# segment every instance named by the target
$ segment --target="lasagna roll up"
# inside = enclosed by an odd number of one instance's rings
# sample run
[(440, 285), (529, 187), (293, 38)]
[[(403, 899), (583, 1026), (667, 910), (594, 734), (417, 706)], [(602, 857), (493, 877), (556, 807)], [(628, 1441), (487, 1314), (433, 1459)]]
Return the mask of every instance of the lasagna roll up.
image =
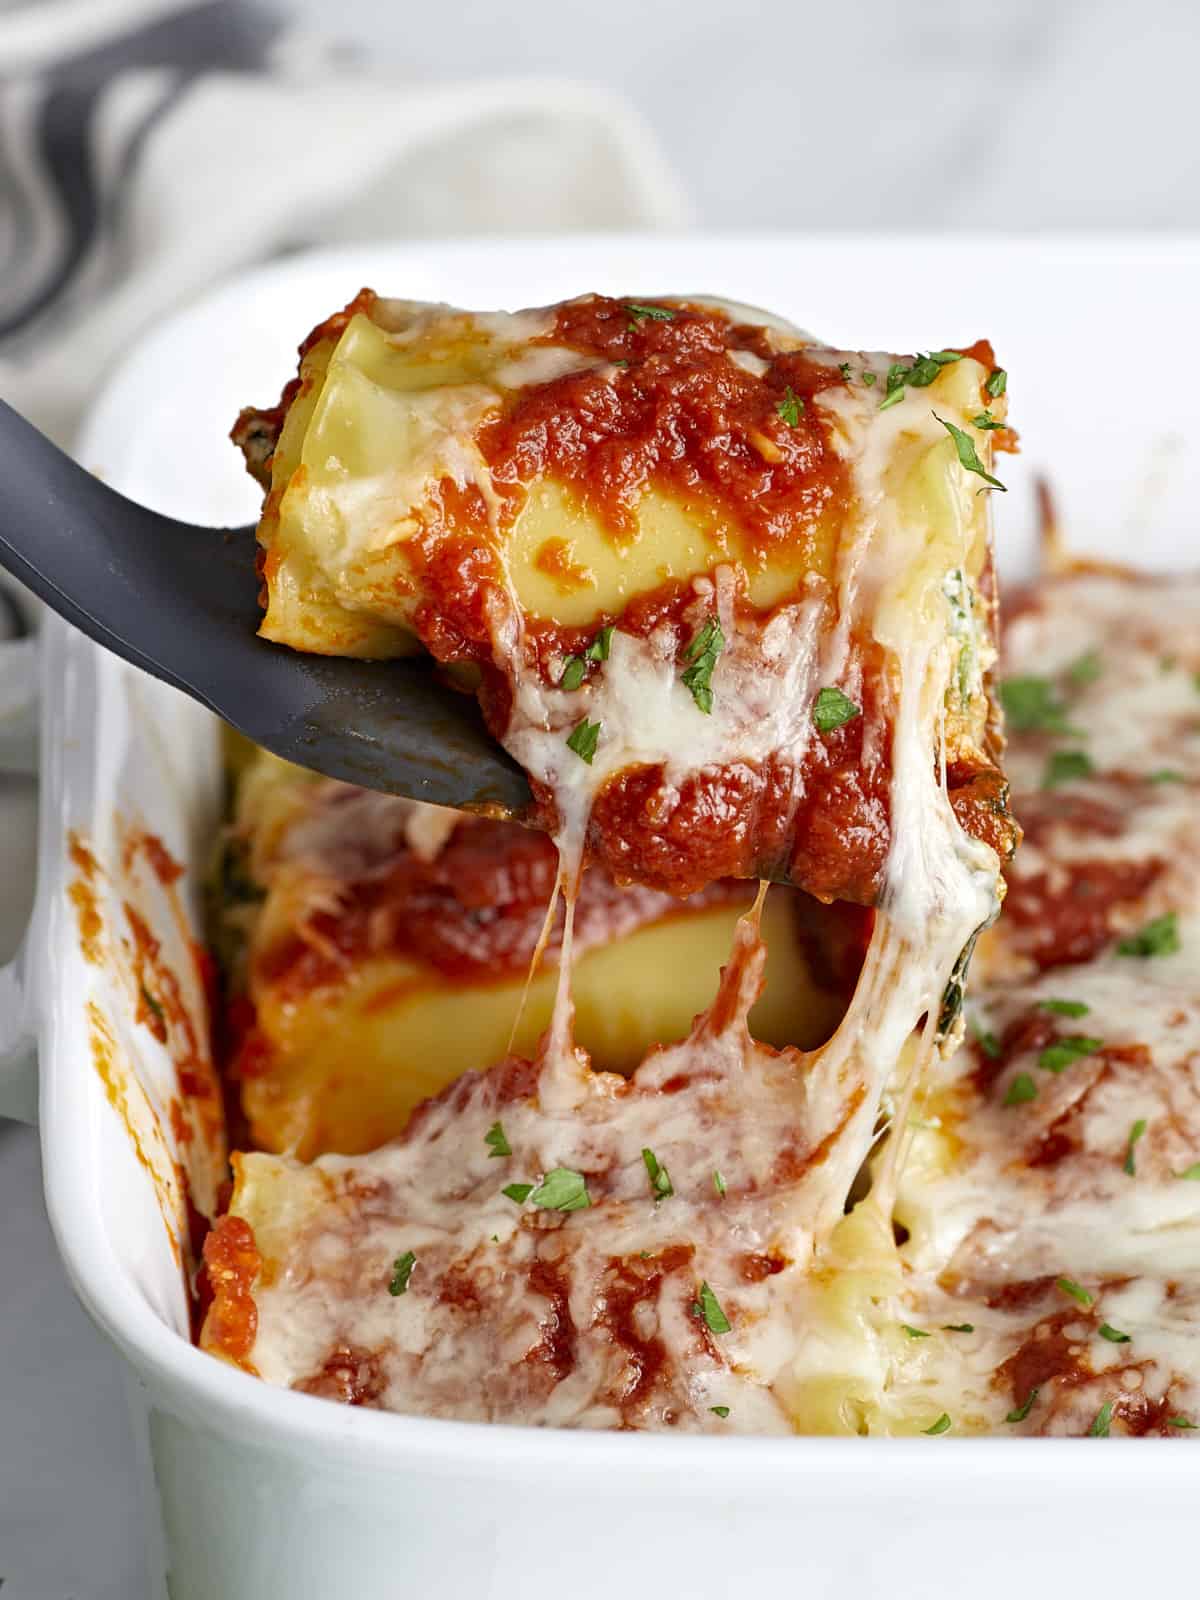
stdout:
[(987, 522), (992, 444), (1005, 437), (1003, 380), (986, 345), (903, 360), (828, 348), (758, 311), (701, 300), (629, 301), (594, 295), (539, 310), (485, 315), (361, 294), (305, 341), (298, 375), (273, 410), (243, 412), (234, 434), (268, 493), (260, 526), (266, 638), (306, 651), (383, 658), (423, 650), (475, 680), (487, 723), (531, 777), (534, 821), (603, 863), (616, 877), (683, 895), (725, 876), (786, 878), (820, 898), (875, 903), (883, 892), (890, 841), (902, 700), (938, 700), (937, 726), (915, 758), (943, 768), (958, 824), (1006, 857), (1013, 843), (987, 685), (994, 608)]

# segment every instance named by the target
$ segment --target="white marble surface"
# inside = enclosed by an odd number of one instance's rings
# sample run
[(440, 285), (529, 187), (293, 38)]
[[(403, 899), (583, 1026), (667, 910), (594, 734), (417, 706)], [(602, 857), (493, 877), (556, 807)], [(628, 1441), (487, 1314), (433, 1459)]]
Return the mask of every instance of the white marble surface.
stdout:
[[(391, 0), (338, 0), (337, 28), (416, 81), (534, 72), (596, 78), (628, 95), (654, 128), (693, 197), (699, 222), (711, 228), (907, 229), (1200, 228), (1200, 140), (1196, 132), (1195, 87), (1200, 60), (1200, 7), (1187, 0), (1009, 0), (993, 5), (931, 0), (609, 0), (600, 5), (568, 0), (453, 0), (417, 9)], [(328, 31), (332, 8), (326, 0), (275, 0), (276, 6)]]

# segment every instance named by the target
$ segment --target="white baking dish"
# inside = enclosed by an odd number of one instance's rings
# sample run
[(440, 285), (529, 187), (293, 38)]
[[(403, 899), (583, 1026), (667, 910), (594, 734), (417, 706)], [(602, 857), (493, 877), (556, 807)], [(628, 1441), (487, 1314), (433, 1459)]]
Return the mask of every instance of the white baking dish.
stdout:
[[(131, 1087), (162, 1103), (171, 1091), (170, 1062), (130, 1020), (131, 988), (114, 964), (84, 960), (69, 887), (68, 829), (86, 836), (120, 894), (119, 830), (140, 817), (189, 868), (182, 887), (190, 912), (220, 793), (215, 726), (208, 713), (107, 655), (52, 618), (43, 647), (43, 772), (39, 898), (22, 956), (0, 979), (0, 1107), (17, 1110), (28, 1097), (27, 1042), (36, 1039), (48, 1207), (65, 1263), (85, 1307), (127, 1358), (149, 1492), (162, 1512), (149, 1516), (152, 1592), (179, 1600), (377, 1600), (402, 1593), (479, 1599), (555, 1593), (585, 1600), (655, 1592), (701, 1600), (752, 1592), (837, 1597), (931, 1594), (953, 1584), (979, 1598), (1100, 1585), (1105, 1592), (1177, 1581), (1194, 1512), (1200, 1457), (1162, 1441), (766, 1440), (558, 1433), (385, 1416), (272, 1389), (201, 1354), (187, 1342), (185, 1299), (152, 1185), (89, 1053), (88, 1002), (109, 1018)], [(135, 351), (96, 404), (80, 457), (134, 497), (193, 520), (249, 521), (255, 498), (224, 435), (241, 402), (266, 403), (289, 372), (298, 335), (366, 281), (389, 293), (485, 306), (536, 303), (587, 289), (712, 291), (771, 307), (846, 343), (906, 350), (992, 337), (1011, 376), (1012, 411), (1027, 453), (1005, 467), (1013, 492), (997, 507), (1006, 571), (1028, 560), (1033, 469), (1048, 469), (1078, 545), (1157, 566), (1193, 564), (1200, 463), (1194, 424), (1200, 242), (688, 239), (425, 244), (298, 259), (237, 280), (158, 331)]]

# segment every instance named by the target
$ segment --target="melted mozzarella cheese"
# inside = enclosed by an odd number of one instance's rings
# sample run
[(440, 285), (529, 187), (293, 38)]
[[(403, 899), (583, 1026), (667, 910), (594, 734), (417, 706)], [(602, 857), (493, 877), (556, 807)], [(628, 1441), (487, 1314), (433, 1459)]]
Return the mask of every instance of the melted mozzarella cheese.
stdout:
[[(842, 1334), (816, 1353), (809, 1311), (835, 1293), (844, 1303), (820, 1325), (849, 1331), (864, 1395), (889, 1388), (908, 1355), (902, 1343), (864, 1334), (864, 1304), (894, 1290), (899, 1270), (885, 1215), (900, 1167), (881, 1178), (871, 1209), (844, 1223), (845, 1202), (875, 1134), (881, 1099), (898, 1059), (907, 1054), (910, 1099), (927, 1073), (942, 997), (965, 946), (996, 910), (998, 862), (989, 847), (964, 835), (937, 767), (947, 703), (958, 694), (964, 646), (946, 596), (981, 564), (979, 505), (931, 399), (961, 422), (977, 399), (979, 375), (946, 369), (934, 394), (915, 389), (881, 412), (881, 387), (824, 390), (817, 399), (853, 481), (854, 508), (834, 573), (753, 626), (738, 619), (731, 568), (695, 580), (697, 626), (716, 609), (727, 642), (713, 674), (713, 712), (704, 716), (681, 680), (673, 634), (615, 632), (603, 671), (571, 694), (548, 684), (526, 646), (524, 614), (512, 590), (492, 599), (493, 656), (512, 692), (505, 745), (555, 800), (567, 917), (554, 1020), (523, 1089), (511, 1093), (512, 1064), (464, 1081), (423, 1111), (404, 1138), (361, 1158), (323, 1157), (309, 1169), (265, 1155), (242, 1157), (235, 1211), (252, 1222), (264, 1255), (253, 1362), (268, 1381), (310, 1387), (337, 1350), (364, 1352), (374, 1374), (372, 1402), (399, 1410), (556, 1424), (786, 1431), (804, 1417), (813, 1374), (839, 1367)], [(743, 921), (719, 997), (683, 1043), (652, 1053), (627, 1083), (593, 1071), (571, 1037), (571, 904), (591, 809), (607, 780), (634, 763), (662, 765), (661, 805), (696, 771), (781, 757), (799, 770), (820, 688), (848, 680), (855, 639), (866, 637), (884, 654), (887, 696), (867, 731), (866, 749), (890, 761), (891, 842), (877, 922), (856, 996), (830, 1043), (808, 1054), (757, 1045), (745, 1023), (762, 981), (757, 911)], [(335, 587), (352, 538), (360, 556), (404, 532), (399, 506), (419, 499), (419, 484), (378, 474), (325, 487), (329, 518), (344, 530), (328, 574)], [(488, 396), (460, 386), (452, 415), (436, 397), (405, 398), (418, 448), (404, 472), (483, 485), (479, 462), (458, 443), (486, 412)], [(562, 1168), (585, 1178), (590, 1204), (562, 1213), (504, 1195), (505, 1180), (535, 1185)], [(557, 351), (505, 358), (504, 373), (560, 373)], [(584, 715), (602, 730), (590, 764), (570, 749), (566, 738)], [(386, 1293), (393, 1263), (410, 1251), (417, 1261), (402, 1296)], [(855, 1300), (852, 1230), (871, 1242)], [(513, 1154), (496, 1163), (486, 1137), (498, 1122)], [(655, 1193), (648, 1163), (667, 1169), (670, 1194)], [(289, 1226), (274, 1224), (282, 1196)], [(928, 512), (933, 492), (949, 515)], [(508, 339), (494, 318), (487, 337)]]

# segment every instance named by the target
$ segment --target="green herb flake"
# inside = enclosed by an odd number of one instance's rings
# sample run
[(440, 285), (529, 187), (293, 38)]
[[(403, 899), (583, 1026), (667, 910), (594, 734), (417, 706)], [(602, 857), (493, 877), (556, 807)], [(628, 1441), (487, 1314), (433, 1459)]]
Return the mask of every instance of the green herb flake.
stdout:
[(1032, 1077), (1027, 1073), (1019, 1073), (1011, 1081), (1002, 1103), (1006, 1107), (1028, 1103), (1037, 1097), (1037, 1087)]
[(709, 1408), (712, 1413), (723, 1419), (727, 1418), (730, 1414), (730, 1407), (723, 1405), (716, 1405)]
[(1161, 768), (1155, 770), (1147, 775), (1147, 781), (1154, 784), (1187, 782), (1185, 774), (1177, 769), (1167, 768)]
[(1042, 1050), (1038, 1058), (1038, 1067), (1058, 1075), (1076, 1061), (1093, 1054), (1103, 1048), (1104, 1040), (1088, 1036), (1068, 1035), (1057, 1040)]
[(570, 1169), (556, 1168), (545, 1174), (541, 1183), (530, 1195), (533, 1204), (541, 1208), (567, 1213), (587, 1208), (591, 1202), (583, 1175)]
[(805, 409), (805, 401), (796, 395), (790, 385), (786, 389), (784, 398), (777, 403), (775, 409), (778, 414), (787, 426), (794, 428), (798, 425), (801, 415)]
[(1182, 1416), (1176, 1416), (1167, 1419), (1167, 1426), (1180, 1429), (1194, 1429), (1199, 1425)]
[(1006, 486), (986, 470), (978, 456), (974, 442), (968, 433), (942, 418), (934, 411), (935, 419), (946, 429), (954, 443), (959, 462), (968, 471), (980, 476), (987, 485), (1002, 492), (1006, 492)]
[(682, 681), (692, 694), (695, 704), (705, 714), (711, 714), (713, 703), (711, 680), (713, 671), (726, 642), (720, 623), (716, 618), (710, 618), (702, 625), (684, 653), (684, 660), (693, 663), (682, 673)]
[(1114, 1406), (1113, 1402), (1104, 1402), (1089, 1428), (1087, 1436), (1105, 1438), (1110, 1437), (1110, 1427)]
[(673, 1188), (667, 1169), (660, 1163), (651, 1149), (643, 1147), (642, 1156), (650, 1182), (652, 1192), (657, 1202), (674, 1194)]
[(1042, 789), (1051, 789), (1065, 782), (1090, 777), (1094, 772), (1094, 766), (1091, 758), (1085, 750), (1063, 750), (1052, 752), (1046, 764), (1042, 779)]
[(586, 658), (580, 655), (572, 655), (567, 657), (559, 681), (558, 687), (568, 692), (572, 692), (580, 688), (586, 677), (588, 664)]
[(1021, 1406), (1009, 1412), (1005, 1418), (1005, 1422), (1010, 1424), (1024, 1421), (1028, 1416), (1040, 1393), (1040, 1386), (1034, 1386), (1030, 1391)]
[(970, 1333), (974, 1332), (974, 1325), (970, 1323), (964, 1323), (960, 1324), (953, 1324), (943, 1325), (943, 1331), (949, 1331), (959, 1333)]
[(851, 367), (849, 362), (838, 363), (838, 368), (845, 382), (849, 383), (851, 380)]
[(948, 1413), (943, 1412), (931, 1426), (923, 1430), (922, 1433), (929, 1436), (937, 1436), (945, 1433), (951, 1428), (951, 1419)]
[(612, 636), (615, 630), (614, 625), (606, 625), (597, 634), (582, 654), (574, 654), (567, 657), (559, 681), (559, 687), (569, 692), (577, 690), (586, 679), (590, 663), (607, 661), (610, 657)]
[(504, 1187), (501, 1191), (503, 1195), (519, 1205), (524, 1203), (532, 1192), (535, 1185), (528, 1183), (514, 1183)]
[(1085, 1308), (1091, 1306), (1094, 1302), (1094, 1296), (1075, 1281), (1064, 1276), (1057, 1279), (1057, 1286), (1060, 1290)]
[(836, 687), (826, 686), (819, 691), (813, 706), (813, 720), (819, 733), (824, 735), (836, 730), (861, 715), (861, 708)]
[(411, 1250), (394, 1260), (392, 1276), (388, 1285), (388, 1291), (391, 1296), (397, 1297), (406, 1293), (417, 1258)]
[(490, 1153), (489, 1159), (511, 1157), (512, 1151), (500, 1121), (496, 1121), (484, 1136), (484, 1142), (489, 1147)]
[(1007, 385), (1007, 374), (1005, 370), (997, 368), (993, 370), (986, 381), (984, 386), (988, 394), (994, 398), (998, 398), (1005, 394)]
[(1120, 940), (1117, 945), (1117, 951), (1120, 955), (1147, 958), (1176, 953), (1181, 947), (1176, 912), (1169, 912), (1164, 915), (1154, 919), (1137, 932)]
[(1038, 1009), (1052, 1014), (1074, 1018), (1078, 1018), (1088, 1014), (1090, 1010), (1089, 1005), (1080, 1001), (1052, 998), (1038, 1003)]
[(910, 1325), (901, 1323), (901, 1327), (904, 1333), (911, 1339), (921, 1339), (931, 1337), (927, 1331), (918, 1329)]
[(975, 1041), (983, 1054), (987, 1059), (995, 1061), (1002, 1057), (1003, 1051), (1001, 1043), (994, 1032), (988, 1029), (977, 1028), (974, 1033)]
[(1098, 1329), (1099, 1336), (1110, 1342), (1116, 1344), (1131, 1342), (1131, 1336), (1119, 1330), (1104, 1321)]
[(713, 1186), (718, 1196), (722, 1199), (726, 1197), (727, 1191), (726, 1181), (723, 1175), (719, 1169), (714, 1169), (712, 1175)]
[(880, 403), (879, 410), (885, 410), (898, 403), (904, 396), (904, 389), (909, 370), (901, 363), (893, 363), (889, 368), (885, 382), (885, 399)]
[(864, 370), (861, 375), (862, 381), (866, 387), (873, 387), (877, 381), (877, 375), (872, 371)]
[(1136, 1176), (1135, 1147), (1139, 1140), (1143, 1137), (1147, 1130), (1147, 1120), (1143, 1118), (1135, 1121), (1132, 1125), (1129, 1134), (1126, 1153), (1123, 1164), (1123, 1171), (1130, 1176)]
[(150, 993), (145, 984), (140, 984), (141, 999), (160, 1023), (165, 1023), (165, 1012), (160, 1002)]
[(663, 321), (674, 320), (676, 314), (674, 310), (652, 305), (633, 303), (627, 303), (625, 307), (630, 319), (630, 327), (637, 328), (642, 321)]
[(598, 662), (608, 661), (611, 651), (611, 642), (615, 629), (615, 625), (609, 624), (600, 629), (586, 651), (587, 660)]
[(1175, 1174), (1177, 1179), (1188, 1181), (1200, 1181), (1200, 1162), (1198, 1162)]
[(1067, 724), (1065, 707), (1058, 698), (1053, 685), (1048, 679), (1034, 676), (1015, 676), (1000, 681), (1000, 699), (1013, 732), (1044, 732), (1056, 734), (1070, 734), (1076, 732)]
[(567, 746), (587, 764), (591, 765), (594, 759), (602, 726), (600, 722), (591, 722), (585, 717), (574, 728), (566, 741)]
[(732, 1326), (707, 1281), (703, 1281), (700, 1287), (698, 1300), (693, 1302), (692, 1309), (695, 1315), (702, 1318), (711, 1332), (715, 1334), (724, 1334), (730, 1332)]
[(1103, 673), (1103, 662), (1099, 651), (1094, 649), (1086, 652), (1074, 660), (1066, 669), (1066, 675), (1072, 684), (1080, 688), (1085, 687), (1098, 680)]
[(990, 412), (986, 410), (970, 418), (971, 424), (982, 431), (991, 431), (1004, 430), (1008, 425), (1004, 422), (993, 418)]

